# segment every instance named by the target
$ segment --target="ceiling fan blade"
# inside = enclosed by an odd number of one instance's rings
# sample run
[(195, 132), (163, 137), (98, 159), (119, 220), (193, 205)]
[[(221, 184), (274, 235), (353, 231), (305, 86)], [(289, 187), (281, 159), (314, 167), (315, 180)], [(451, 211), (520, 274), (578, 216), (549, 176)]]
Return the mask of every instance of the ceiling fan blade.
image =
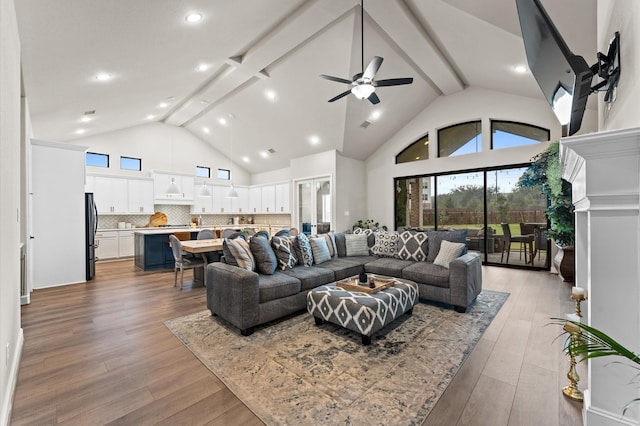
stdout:
[(351, 84), (352, 82), (353, 81), (337, 77), (321, 74), (320, 77), (331, 81), (347, 84)]
[(383, 58), (378, 56), (374, 56), (364, 71), (363, 74), (362, 78), (372, 80), (379, 69), (383, 61)]
[(374, 87), (381, 87), (390, 86), (405, 85), (410, 84), (413, 82), (413, 78), (396, 78), (394, 79), (389, 79), (374, 81), (373, 84)]
[(379, 103), (380, 101), (380, 100), (374, 91), (368, 98), (369, 101), (374, 105)]
[(348, 90), (336, 96), (328, 101), (329, 102), (333, 102), (345, 96), (346, 96), (351, 93), (351, 90)]

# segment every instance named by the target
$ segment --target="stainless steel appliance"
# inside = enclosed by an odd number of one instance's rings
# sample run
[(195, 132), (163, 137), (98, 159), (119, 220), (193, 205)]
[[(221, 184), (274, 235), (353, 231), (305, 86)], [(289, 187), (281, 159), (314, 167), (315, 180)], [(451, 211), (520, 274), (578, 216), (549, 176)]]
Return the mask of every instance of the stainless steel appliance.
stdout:
[(91, 280), (95, 275), (95, 260), (96, 262), (95, 253), (96, 233), (98, 225), (98, 217), (97, 208), (94, 201), (94, 193), (85, 193), (85, 216), (86, 238), (86, 281)]

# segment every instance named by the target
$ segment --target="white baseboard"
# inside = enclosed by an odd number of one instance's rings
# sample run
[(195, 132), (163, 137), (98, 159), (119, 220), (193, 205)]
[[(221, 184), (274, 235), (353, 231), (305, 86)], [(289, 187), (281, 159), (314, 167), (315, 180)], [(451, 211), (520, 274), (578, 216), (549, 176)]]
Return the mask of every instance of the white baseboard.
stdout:
[(31, 304), (30, 303), (30, 294), (25, 295), (21, 296), (20, 300), (20, 304), (23, 305)]
[(2, 394), (4, 395), (0, 413), (0, 425), (8, 425), (11, 417), (12, 407), (15, 390), (16, 387), (24, 339), (23, 329), (20, 328), (12, 359), (13, 361), (9, 370), (9, 379), (7, 383), (7, 387)]
[(588, 388), (585, 392), (583, 415), (583, 422), (585, 426), (616, 426), (620, 425), (627, 426), (636, 426), (640, 425), (640, 422), (629, 417), (624, 417), (619, 414), (612, 413), (606, 410), (601, 409), (592, 405), (589, 391)]

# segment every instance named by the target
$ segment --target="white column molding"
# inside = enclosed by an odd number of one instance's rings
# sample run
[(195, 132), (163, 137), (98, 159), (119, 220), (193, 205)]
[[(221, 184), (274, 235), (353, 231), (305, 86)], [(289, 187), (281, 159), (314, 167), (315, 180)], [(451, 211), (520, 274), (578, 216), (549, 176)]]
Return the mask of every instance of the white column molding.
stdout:
[[(587, 288), (588, 293), (586, 322), (603, 331), (634, 352), (640, 352), (640, 128), (636, 128), (570, 137), (561, 141), (561, 161), (563, 165), (563, 177), (573, 184), (573, 201), (576, 208), (576, 285)], [(585, 425), (640, 425), (640, 407), (631, 408), (622, 416), (624, 406), (633, 399), (640, 397), (640, 387), (632, 380), (638, 371), (628, 365), (612, 363), (624, 358), (605, 357), (589, 360), (587, 381), (581, 385), (586, 387), (584, 411)]]

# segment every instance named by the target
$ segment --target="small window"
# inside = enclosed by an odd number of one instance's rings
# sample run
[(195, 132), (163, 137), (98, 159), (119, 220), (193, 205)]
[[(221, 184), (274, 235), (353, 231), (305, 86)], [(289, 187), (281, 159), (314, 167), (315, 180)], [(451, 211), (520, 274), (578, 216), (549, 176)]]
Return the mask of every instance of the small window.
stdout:
[(396, 164), (416, 161), (425, 160), (429, 158), (429, 138), (427, 134), (416, 141), (410, 145), (401, 152), (396, 156)]
[(481, 152), (482, 142), (481, 121), (474, 121), (472, 122), (463, 123), (443, 128), (438, 131), (438, 157), (448, 157)]
[(209, 167), (200, 166), (196, 166), (196, 175), (197, 177), (210, 178), (211, 176)]
[(519, 146), (528, 145), (549, 141), (550, 137), (550, 130), (539, 127), (523, 123), (504, 121), (497, 121), (491, 120), (492, 149), (500, 149)]
[(85, 162), (86, 166), (98, 167), (109, 168), (109, 155), (105, 154), (96, 153), (90, 152), (86, 152), (86, 158)]
[(136, 158), (120, 156), (120, 169), (127, 170), (132, 170), (139, 171), (143, 170), (141, 165), (142, 163), (140, 158)]
[(230, 170), (224, 169), (218, 169), (217, 174), (217, 178), (223, 180), (230, 180)]

